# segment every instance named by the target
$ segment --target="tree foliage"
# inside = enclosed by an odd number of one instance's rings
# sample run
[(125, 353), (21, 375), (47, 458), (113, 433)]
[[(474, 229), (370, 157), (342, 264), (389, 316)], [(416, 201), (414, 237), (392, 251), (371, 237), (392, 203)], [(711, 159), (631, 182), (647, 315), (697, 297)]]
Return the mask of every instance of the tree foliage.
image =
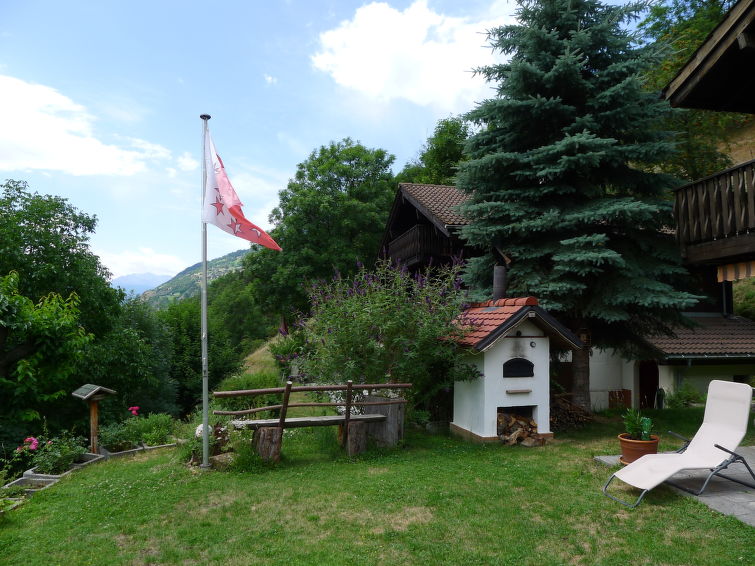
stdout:
[[(520, 1), (519, 24), (493, 29), (488, 36), (494, 49), (512, 56), (508, 62), (481, 68), (479, 72), (497, 86), (498, 97), (482, 103), (467, 116), (482, 129), (468, 141), (469, 160), (461, 163), (457, 185), (471, 196), (464, 212), (471, 222), (462, 233), (469, 244), (491, 252), (470, 261), (466, 279), (477, 289), (489, 294), (496, 249), (510, 258), (510, 294), (532, 295), (575, 331), (587, 330), (596, 345), (618, 347), (626, 351), (641, 345), (640, 336), (669, 331), (669, 325), (680, 321), (679, 309), (695, 303), (694, 296), (676, 289), (672, 282), (683, 273), (672, 236), (660, 229), (674, 222), (665, 192), (676, 183), (672, 177), (651, 170), (673, 153), (673, 146), (654, 125), (667, 111), (667, 105), (642, 88), (641, 75), (653, 62), (632, 45), (631, 37), (621, 25), (637, 15), (638, 6), (606, 6), (595, 0)], [(589, 409), (589, 370), (586, 350), (574, 353), (575, 401)]]
[[(648, 15), (640, 24), (640, 28), (647, 42), (662, 53), (659, 63), (647, 69), (645, 75), (648, 89), (657, 93), (664, 88), (703, 43), (709, 34), (723, 19), (728, 10), (735, 4), (735, 0), (666, 0), (651, 5)], [(683, 179), (694, 180), (708, 176), (728, 167), (733, 164), (728, 154), (728, 142), (737, 128), (751, 121), (753, 117), (740, 114), (691, 109), (673, 109), (660, 121), (659, 126), (663, 129), (676, 132), (677, 153), (658, 165), (663, 170)]]
[[(170, 333), (172, 358), (170, 368), (170, 379), (177, 389), (177, 401), (180, 413), (184, 415), (189, 414), (201, 400), (202, 389), (201, 334), (200, 330), (201, 322), (200, 302), (198, 296), (172, 304), (158, 313), (159, 320), (168, 327)], [(224, 321), (208, 315), (208, 380), (210, 389), (239, 368), (241, 356), (239, 350), (233, 347), (228, 335), (228, 327)]]
[[(86, 408), (69, 394), (83, 383), (92, 383), (116, 389), (118, 396), (103, 403), (103, 416), (125, 414), (126, 398), (137, 395), (145, 409), (168, 411), (175, 410), (175, 392), (166, 368), (171, 358), (166, 332), (148, 308), (135, 301), (126, 301), (123, 292), (112, 288), (107, 280), (109, 273), (89, 247), (89, 238), (96, 226), (96, 218), (78, 210), (62, 198), (29, 192), (26, 182), (5, 181), (0, 198), (0, 277), (13, 270), (17, 292), (11, 295), (15, 304), (27, 305), (21, 312), (35, 314), (27, 330), (37, 332), (23, 339), (22, 326), (11, 327), (7, 321), (0, 324), (0, 333), (11, 333), (5, 343), (8, 349), (14, 339), (17, 353), (24, 340), (31, 341), (36, 349), (27, 352), (11, 366), (6, 352), (6, 379), (14, 379), (19, 382), (13, 395), (3, 396), (4, 412), (46, 419), (52, 431), (86, 422)], [(42, 327), (47, 334), (40, 334)]]
[(108, 282), (109, 273), (89, 247), (89, 237), (95, 230), (96, 218), (79, 211), (61, 197), (31, 193), (26, 182), (9, 180), (2, 186), (0, 198), (0, 276), (14, 270), (20, 274), (19, 293), (35, 301), (53, 292), (65, 297), (74, 292), (79, 298), (80, 321), (88, 331), (98, 335), (107, 331), (111, 323), (118, 315), (124, 292), (111, 288)]
[(455, 322), (460, 313), (464, 297), (458, 277), (460, 268), (456, 266), (412, 275), (405, 269), (393, 267), (387, 262), (379, 261), (373, 273), (363, 267), (351, 278), (334, 277), (330, 282), (317, 282), (310, 290), (312, 315), (288, 341), (300, 350), (292, 349), (285, 342), (272, 348), (278, 354), (287, 353), (287, 362), (293, 357), (308, 380), (336, 383), (351, 379), (356, 383), (411, 382), (414, 386), (412, 392), (415, 403), (424, 404), (443, 388), (451, 387), (454, 380), (476, 376), (472, 367), (464, 363), (461, 352), (453, 347), (453, 338), (463, 331)]
[(0, 417), (1, 441), (7, 432), (18, 428), (18, 424), (38, 421), (57, 400), (71, 392), (76, 376), (77, 360), (91, 338), (81, 326), (79, 321), (78, 298), (73, 294), (66, 298), (54, 293), (44, 296), (36, 303), (19, 292), (20, 277), (15, 271), (0, 278)]
[(101, 410), (103, 422), (118, 422), (128, 417), (127, 407), (138, 405), (144, 414), (153, 413), (178, 413), (176, 384), (171, 374), (172, 358), (172, 346), (170, 328), (158, 318), (157, 312), (136, 297), (124, 301), (120, 316), (114, 320), (112, 329), (92, 343), (80, 360), (80, 372), (88, 377), (88, 381), (114, 389), (117, 395), (108, 397)]
[(335, 269), (345, 274), (354, 273), (356, 260), (368, 262), (377, 257), (379, 244), (395, 190), (390, 168), (395, 158), (382, 149), (370, 149), (347, 138), (312, 151), (307, 160), (299, 164), (295, 176), (279, 194), (280, 202), (270, 216), (276, 227), (270, 232), (283, 249), (282, 253), (263, 250), (245, 257), (245, 269), (248, 280), (256, 286), (255, 294), (268, 312), (287, 312), (307, 309), (306, 285), (310, 280), (329, 276)]
[(408, 163), (397, 176), (397, 182), (403, 182), (434, 184), (453, 184), (458, 164), (465, 158), (463, 152), (465, 143), (470, 133), (469, 123), (462, 117), (451, 117), (439, 120), (435, 128), (433, 136), (427, 139), (416, 161)]

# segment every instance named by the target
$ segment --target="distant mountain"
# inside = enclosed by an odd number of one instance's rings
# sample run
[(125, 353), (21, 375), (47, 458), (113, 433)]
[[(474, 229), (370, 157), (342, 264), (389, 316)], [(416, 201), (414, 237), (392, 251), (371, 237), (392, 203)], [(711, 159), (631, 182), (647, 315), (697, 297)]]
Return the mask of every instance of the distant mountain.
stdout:
[[(185, 269), (174, 277), (154, 288), (146, 291), (141, 296), (147, 303), (158, 309), (166, 307), (173, 302), (197, 295), (200, 291), (201, 269), (201, 262)], [(243, 249), (212, 260), (208, 261), (208, 282), (216, 279), (230, 272), (241, 269), (243, 257), (249, 253), (252, 249)]]
[(151, 273), (142, 273), (140, 274), (131, 274), (122, 276), (115, 278), (111, 281), (111, 286), (123, 288), (129, 294), (140, 295), (146, 291), (154, 288), (170, 279), (170, 275), (159, 275)]

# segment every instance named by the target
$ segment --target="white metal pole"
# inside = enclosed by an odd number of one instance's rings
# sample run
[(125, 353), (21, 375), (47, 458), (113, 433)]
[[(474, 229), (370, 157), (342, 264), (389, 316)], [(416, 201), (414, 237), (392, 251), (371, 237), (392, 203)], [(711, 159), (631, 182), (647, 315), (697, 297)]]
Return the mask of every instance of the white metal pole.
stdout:
[[(202, 468), (209, 468), (209, 419), (208, 415), (209, 405), (208, 366), (207, 291), (207, 224), (202, 220), (202, 265), (201, 288), (201, 357), (202, 369), (203, 443)], [(203, 113), (200, 117), (203, 121), (202, 169), (203, 173), (202, 190), (202, 212), (204, 208), (204, 198), (206, 193), (207, 171), (207, 151), (206, 146), (208, 127), (208, 121), (212, 116)]]

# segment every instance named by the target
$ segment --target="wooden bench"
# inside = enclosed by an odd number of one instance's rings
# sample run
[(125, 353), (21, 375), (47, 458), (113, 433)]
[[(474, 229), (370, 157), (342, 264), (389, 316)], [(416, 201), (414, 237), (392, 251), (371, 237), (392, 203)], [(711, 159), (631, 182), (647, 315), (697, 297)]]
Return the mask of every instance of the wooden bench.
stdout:
[[(239, 416), (274, 410), (280, 410), (279, 418), (250, 420), (234, 420), (229, 423), (236, 429), (254, 429), (253, 443), (258, 453), (264, 460), (279, 461), (284, 429), (319, 426), (339, 426), (339, 436), (341, 444), (350, 456), (362, 452), (366, 449), (368, 435), (383, 445), (395, 445), (403, 436), (403, 422), (405, 399), (389, 399), (354, 401), (354, 391), (394, 390), (410, 388), (412, 384), (403, 383), (373, 384), (354, 384), (350, 380), (344, 385), (316, 385), (294, 386), (289, 380), (285, 387), (235, 391), (214, 392), (213, 397), (220, 398), (281, 394), (283, 401), (279, 404), (236, 411), (214, 410), (213, 414)], [(344, 392), (344, 400), (327, 402), (289, 402), (290, 395), (297, 392)], [(344, 406), (344, 413), (340, 415), (297, 417), (287, 417), (287, 410), (292, 407), (337, 407)], [(352, 407), (370, 407), (376, 412), (368, 414), (352, 414)]]

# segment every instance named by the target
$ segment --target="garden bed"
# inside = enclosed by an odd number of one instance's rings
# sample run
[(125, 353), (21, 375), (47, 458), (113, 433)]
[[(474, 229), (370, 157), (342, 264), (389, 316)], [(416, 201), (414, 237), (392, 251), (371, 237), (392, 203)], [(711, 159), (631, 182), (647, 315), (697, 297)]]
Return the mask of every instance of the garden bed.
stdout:
[(105, 458), (102, 454), (84, 453), (73, 463), (70, 469), (60, 474), (43, 474), (36, 471), (37, 467), (32, 468), (24, 472), (23, 477), (31, 477), (43, 479), (52, 479), (56, 481), (75, 470), (80, 469), (88, 465), (101, 460)]
[(127, 455), (136, 454), (142, 452), (165, 448), (175, 447), (177, 443), (170, 443), (166, 444), (151, 446), (144, 445), (134, 448), (126, 450), (114, 452), (109, 452), (105, 447), (100, 447), (101, 457), (105, 459), (122, 457)]

